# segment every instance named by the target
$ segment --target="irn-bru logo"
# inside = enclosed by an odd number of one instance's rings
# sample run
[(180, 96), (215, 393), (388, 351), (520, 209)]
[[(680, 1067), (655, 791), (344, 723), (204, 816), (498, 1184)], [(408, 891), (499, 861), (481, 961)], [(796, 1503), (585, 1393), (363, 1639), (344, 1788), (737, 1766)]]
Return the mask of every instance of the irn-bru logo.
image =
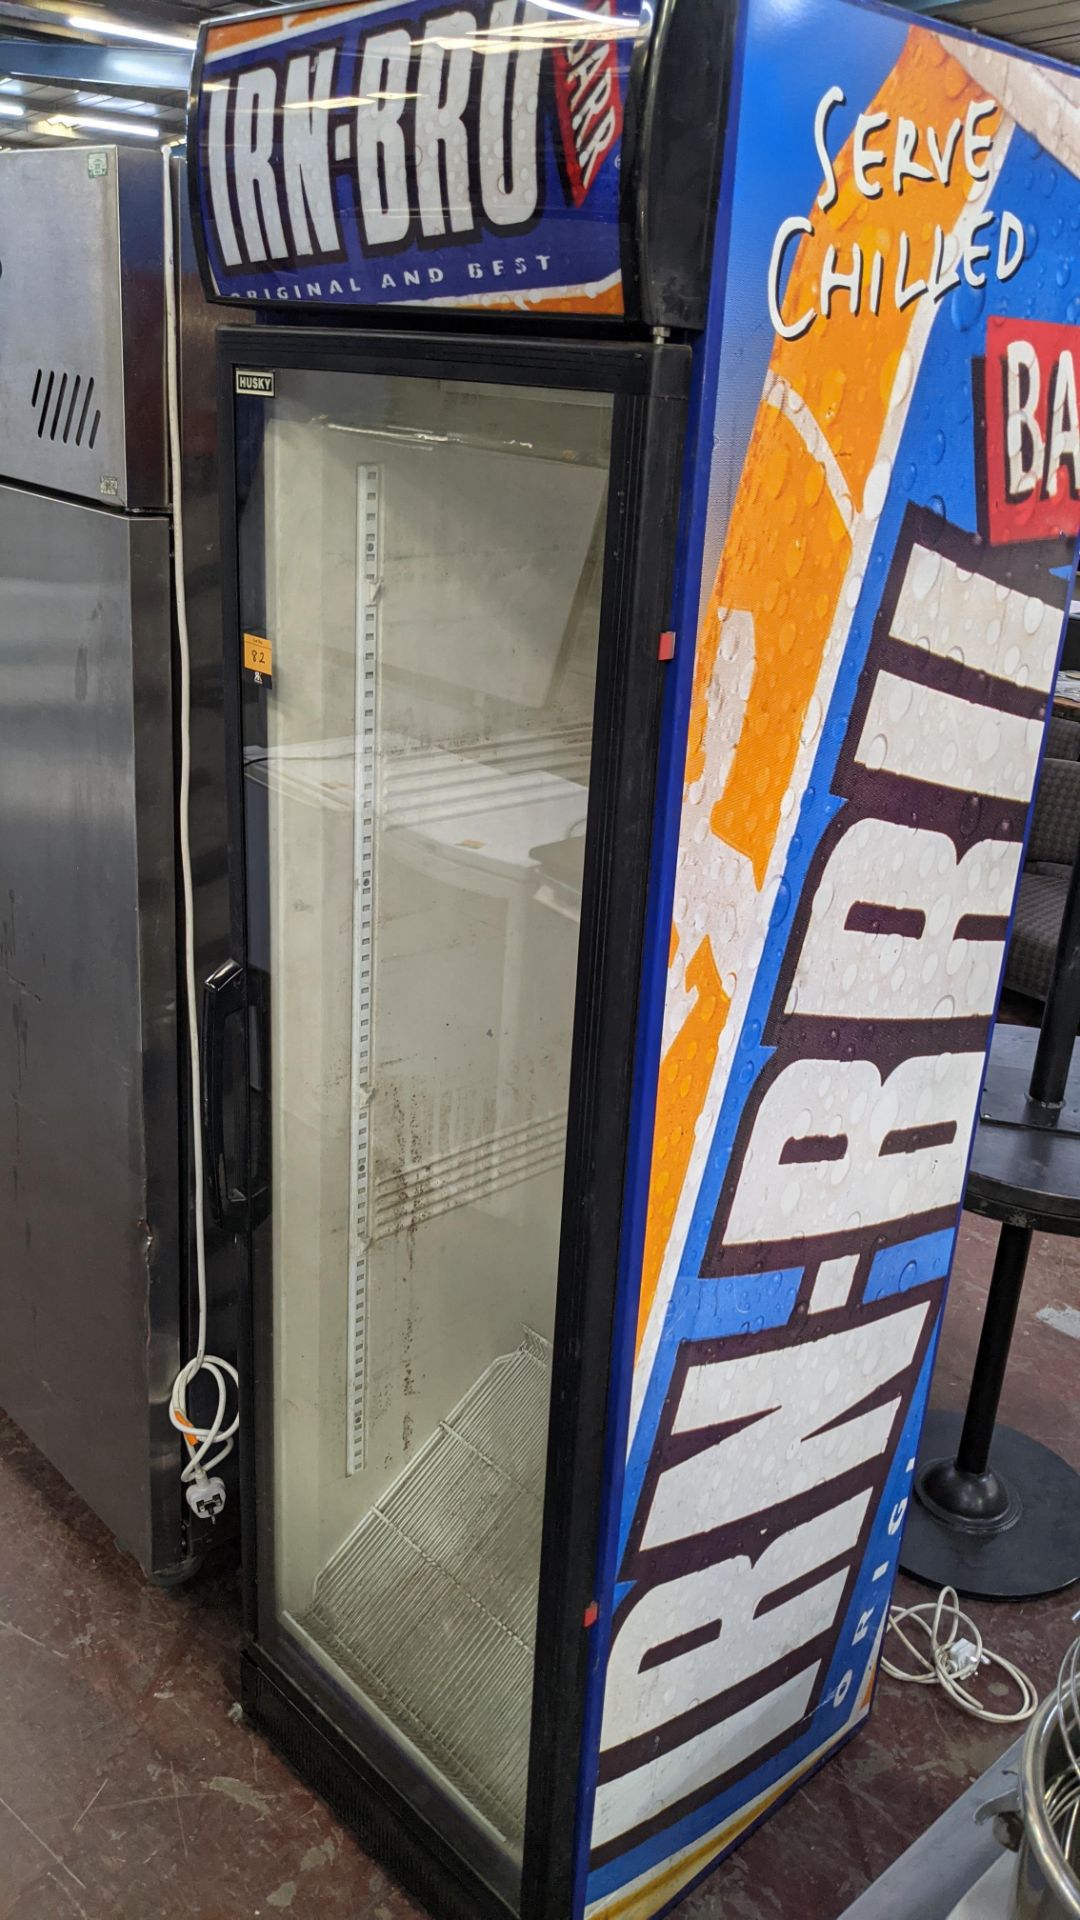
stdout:
[[(592, 1840), (597, 1871), (696, 1813), (785, 1751), (823, 1711), (854, 1710), (882, 1623), (894, 1566), (891, 1549), (868, 1565), (869, 1544), (936, 1322), (961, 1195), (1061, 621), (1064, 584), (1047, 571), (1045, 554), (1000, 553), (926, 509), (907, 507), (831, 786), (841, 805), (824, 833), (785, 925), (787, 947), (761, 1038), (770, 1051), (739, 1117), (703, 1258), (700, 1284), (794, 1278), (798, 1289), (785, 1326), (681, 1341), (618, 1572), (625, 1589), (613, 1621)], [(903, 1523), (906, 1495), (885, 1516), (887, 1540), (895, 1542)], [(951, 633), (972, 631), (960, 666), (949, 651)], [(1030, 683), (1015, 684), (1011, 662), (1022, 647)], [(851, 1609), (862, 1574), (867, 1597), (852, 1624)]]
[(1080, 327), (991, 316), (988, 322), (984, 369), (985, 433), (983, 452), (983, 508), (987, 537), (995, 544), (1080, 535), (1080, 409), (1077, 390), (1077, 358), (1080, 351)]
[[(568, 200), (581, 206), (622, 130), (617, 40), (634, 32), (633, 23), (618, 19), (615, 0), (576, 10), (564, 32), (534, 0), (493, 0), (482, 12), (440, 7), (418, 20), (399, 17), (390, 24), (328, 23), (322, 35), (258, 41), (241, 65), (216, 60), (212, 33), (202, 88), (201, 158), (217, 250), (226, 271), (330, 265), (353, 259), (357, 237), (366, 257), (475, 241), (485, 233), (508, 235), (527, 231), (545, 212), (544, 130), (549, 126)], [(548, 106), (548, 62), (554, 111)]]

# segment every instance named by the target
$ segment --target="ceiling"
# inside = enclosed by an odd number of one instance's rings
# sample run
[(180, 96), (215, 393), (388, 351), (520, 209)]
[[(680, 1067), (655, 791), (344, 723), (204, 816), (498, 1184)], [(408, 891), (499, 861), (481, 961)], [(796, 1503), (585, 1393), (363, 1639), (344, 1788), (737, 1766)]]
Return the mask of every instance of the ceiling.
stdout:
[[(182, 134), (190, 46), (201, 18), (246, 9), (262, 0), (114, 0), (0, 0), (0, 145), (44, 145), (101, 137), (148, 144)], [(906, 0), (913, 10), (953, 21), (1080, 65), (1080, 0)]]
[(936, 0), (925, 11), (1000, 39), (1007, 40), (1057, 58), (1080, 65), (1080, 0)]
[(207, 16), (247, 10), (261, 0), (129, 0), (110, 7), (101, 0), (0, 0), (0, 146), (44, 146), (100, 138), (150, 145), (182, 134), (190, 53), (199, 21)]

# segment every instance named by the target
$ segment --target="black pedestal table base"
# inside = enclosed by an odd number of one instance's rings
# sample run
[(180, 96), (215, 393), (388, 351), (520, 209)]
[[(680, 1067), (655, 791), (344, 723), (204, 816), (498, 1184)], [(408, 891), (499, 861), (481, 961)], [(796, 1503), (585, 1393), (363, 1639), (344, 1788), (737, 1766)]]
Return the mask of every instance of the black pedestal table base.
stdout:
[[(932, 1411), (926, 1418), (916, 1477), (916, 1493), (909, 1510), (901, 1560), (903, 1571), (937, 1588), (950, 1584), (963, 1595), (987, 1598), (1025, 1598), (1056, 1592), (1080, 1579), (1080, 1477), (1054, 1452), (1024, 1434), (1000, 1425), (995, 1429), (985, 1476), (961, 1474), (956, 1463), (964, 1416), (956, 1412)], [(947, 1490), (954, 1510), (938, 1505), (943, 1470), (957, 1477)], [(970, 1513), (982, 1497), (988, 1510), (978, 1519)]]
[(1029, 1097), (1038, 1035), (1026, 1028), (999, 1027), (995, 1033), (964, 1208), (997, 1219), (1002, 1225), (967, 1412), (930, 1412), (925, 1424), (901, 1556), (903, 1571), (936, 1587), (951, 1585), (961, 1594), (990, 1598), (1032, 1597), (1055, 1592), (1080, 1579), (1080, 1476), (1054, 1452), (1027, 1436), (995, 1423), (1033, 1230), (1080, 1236), (1080, 1044), (1075, 1046), (1063, 1100), (1050, 1111)]

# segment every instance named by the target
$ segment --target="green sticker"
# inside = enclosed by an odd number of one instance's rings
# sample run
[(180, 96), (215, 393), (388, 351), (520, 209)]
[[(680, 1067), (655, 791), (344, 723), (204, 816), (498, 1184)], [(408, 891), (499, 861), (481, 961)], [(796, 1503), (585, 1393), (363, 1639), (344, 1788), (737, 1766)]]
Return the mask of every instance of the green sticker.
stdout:
[(87, 157), (87, 165), (88, 175), (93, 178), (100, 178), (106, 176), (108, 172), (109, 157), (107, 152), (102, 150), (96, 150), (89, 153)]

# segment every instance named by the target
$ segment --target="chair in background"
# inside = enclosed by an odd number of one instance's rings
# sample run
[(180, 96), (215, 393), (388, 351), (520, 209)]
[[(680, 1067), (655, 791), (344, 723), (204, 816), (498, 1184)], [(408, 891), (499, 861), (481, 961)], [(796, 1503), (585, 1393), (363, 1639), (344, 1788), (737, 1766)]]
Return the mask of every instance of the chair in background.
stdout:
[[(1005, 988), (1043, 1002), (1046, 998), (1057, 951), (1069, 879), (1080, 845), (1080, 725), (1054, 718), (1050, 723), (1049, 747), (1035, 803), (1031, 834), (1021, 880), (1005, 972)], [(1077, 748), (1069, 757), (1057, 757), (1058, 747), (1067, 749)]]

